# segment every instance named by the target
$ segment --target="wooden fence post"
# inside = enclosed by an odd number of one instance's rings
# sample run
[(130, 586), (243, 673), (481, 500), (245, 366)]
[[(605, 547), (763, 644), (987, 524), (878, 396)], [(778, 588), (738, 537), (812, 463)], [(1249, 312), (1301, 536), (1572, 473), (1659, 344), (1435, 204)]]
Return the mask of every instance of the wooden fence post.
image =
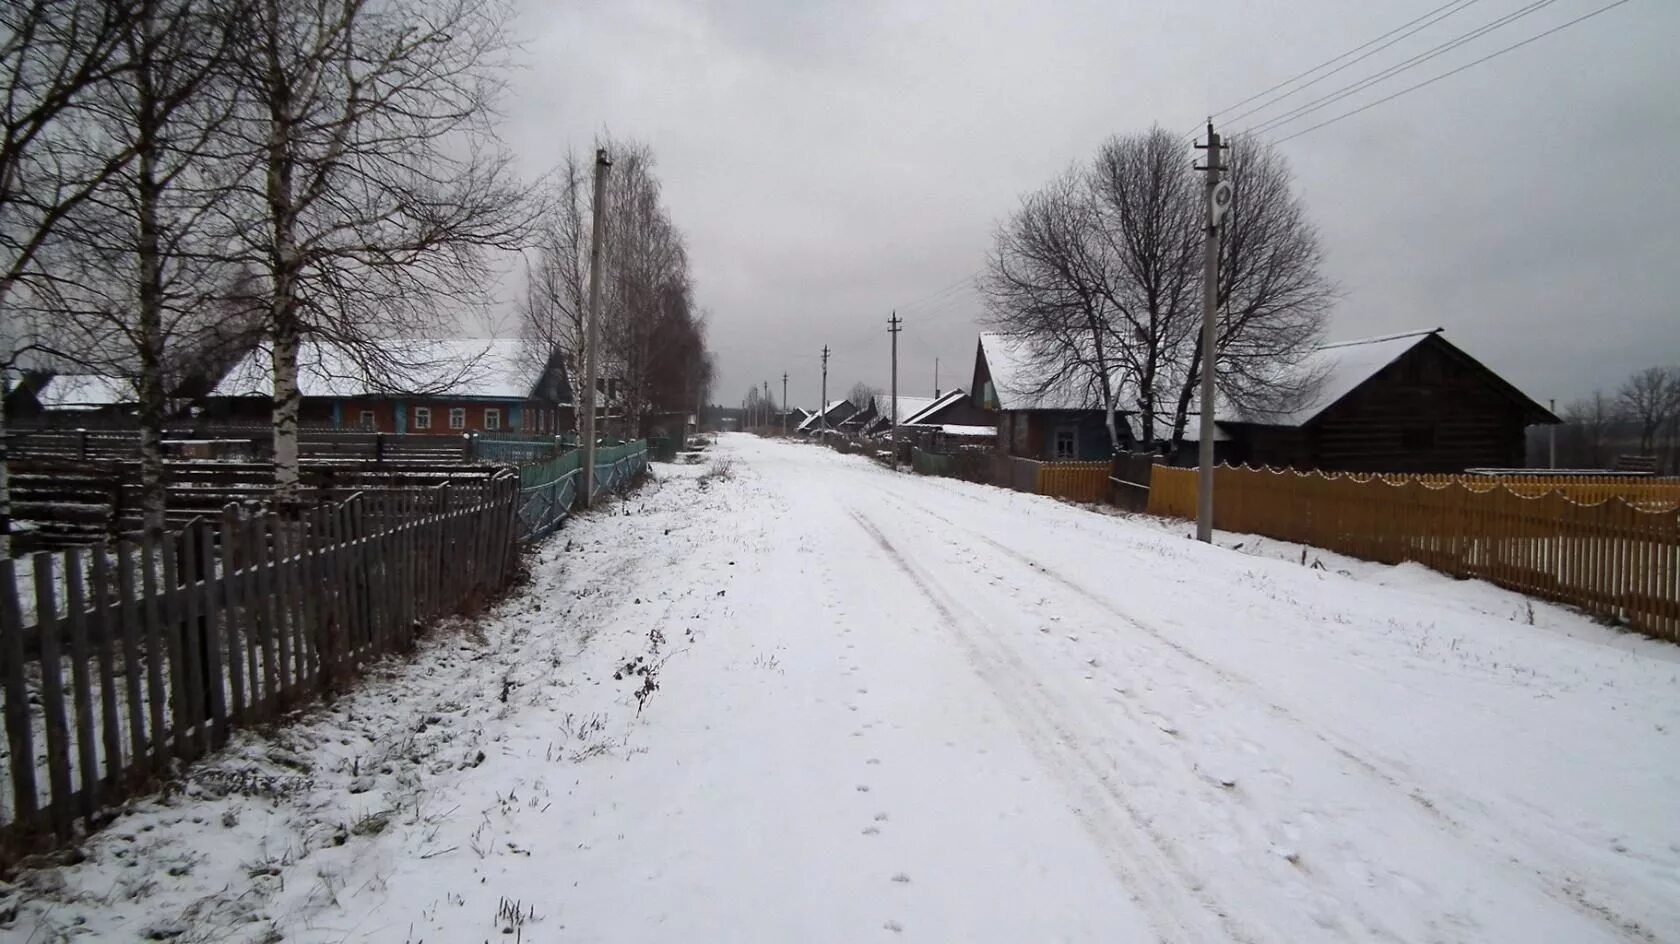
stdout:
[(24, 666), (23, 629), (13, 560), (0, 557), (0, 654), (3, 658), (5, 698), (4, 715), (9, 752), (13, 805), (17, 822), (27, 828), (36, 817), (38, 807), (31, 719), (29, 715), (29, 699)]
[[(69, 761), (69, 738), (62, 683), (62, 666), (55, 582), (54, 553), (36, 552), (32, 557), (40, 648), (41, 684), (40, 694), (43, 711), (50, 790), (49, 812), (54, 831), (61, 841), (73, 837), (72, 784)], [(32, 763), (33, 756), (11, 757), (12, 763)]]

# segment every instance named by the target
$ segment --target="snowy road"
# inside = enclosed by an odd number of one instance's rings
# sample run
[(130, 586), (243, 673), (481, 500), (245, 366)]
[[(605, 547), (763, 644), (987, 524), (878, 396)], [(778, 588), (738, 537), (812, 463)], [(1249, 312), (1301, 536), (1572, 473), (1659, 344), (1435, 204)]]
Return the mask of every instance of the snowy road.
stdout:
[[(1176, 529), (963, 483), (895, 474), (852, 456), (734, 436), (719, 444), (727, 476), (679, 467), (614, 513), (576, 522), (540, 553), (530, 588), (475, 637), (440, 646), (303, 724), (268, 738), (247, 737), (183, 798), (123, 817), (89, 847), (89, 862), (24, 881), (24, 911), (5, 939), (76, 926), (123, 941), (160, 927), (186, 940), (445, 942), (491, 939), (535, 941), (1660, 941), (1680, 938), (1680, 653), (1480, 584), (1326, 558), (1327, 566), (1192, 544)], [(207, 790), (201, 784), (262, 782), (298, 767), (296, 790)]]

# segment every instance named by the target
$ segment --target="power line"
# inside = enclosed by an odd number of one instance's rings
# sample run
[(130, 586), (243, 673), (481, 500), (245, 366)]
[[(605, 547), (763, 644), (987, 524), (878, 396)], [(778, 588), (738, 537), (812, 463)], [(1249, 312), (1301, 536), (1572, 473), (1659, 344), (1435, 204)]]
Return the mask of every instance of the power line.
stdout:
[(1241, 132), (1260, 134), (1267, 132), (1364, 90), (1380, 82), (1409, 70), (1552, 4), (1557, 0), (1535, 0), (1527, 5), (1493, 20), (1410, 58), (1288, 111), (1283, 114), (1257, 123)]
[[(1476, 0), (1455, 0), (1398, 29), (1337, 58), (1339, 59), (1379, 42), (1381, 44), (1346, 62), (1279, 96), (1275, 97), (1241, 113), (1226, 119), (1226, 124), (1233, 124), (1249, 116), (1269, 108), (1377, 54), (1480, 1)], [(1400, 30), (1406, 30), (1385, 42), (1380, 41)], [(1253, 96), (1237, 107), (1260, 96)], [(1435, 17), (1434, 13), (1445, 10)], [(1220, 113), (1216, 113), (1213, 117), (1218, 117)]]
[(1332, 118), (1278, 139), (1273, 143), (1281, 143), (1330, 125), (1447, 78), (1487, 61), (1503, 55), (1625, 4), (1630, 0), (1615, 0), (1613, 2), (1520, 41), (1500, 49), (1453, 69)]

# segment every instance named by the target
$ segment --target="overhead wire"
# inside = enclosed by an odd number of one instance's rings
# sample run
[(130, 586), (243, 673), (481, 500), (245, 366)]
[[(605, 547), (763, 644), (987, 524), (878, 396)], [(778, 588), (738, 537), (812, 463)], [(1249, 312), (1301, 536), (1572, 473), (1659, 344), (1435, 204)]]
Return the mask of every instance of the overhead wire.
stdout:
[(1551, 5), (1558, 0), (1533, 0), (1528, 4), (1362, 79), (1355, 81), (1277, 116), (1260, 121), (1238, 133), (1262, 134), (1363, 91), (1372, 86), (1410, 70)]
[[(1271, 107), (1381, 52), (1480, 1), (1476, 0), (1454, 0), (1436, 10), (1354, 50), (1356, 52), (1377, 43), (1381, 44), (1315, 78), (1243, 112), (1225, 119), (1229, 123), (1234, 123)], [(1259, 96), (1252, 96), (1247, 101), (1210, 117), (1217, 118)], [(1380, 41), (1390, 36), (1394, 37), (1384, 42)]]
[(1629, 2), (1629, 0), (1613, 0), (1613, 2), (1515, 43), (1494, 51), (1460, 66), (1329, 119), (1278, 139), (1273, 143), (1281, 143), (1333, 124), (1462, 72), (1475, 66), (1523, 47)]

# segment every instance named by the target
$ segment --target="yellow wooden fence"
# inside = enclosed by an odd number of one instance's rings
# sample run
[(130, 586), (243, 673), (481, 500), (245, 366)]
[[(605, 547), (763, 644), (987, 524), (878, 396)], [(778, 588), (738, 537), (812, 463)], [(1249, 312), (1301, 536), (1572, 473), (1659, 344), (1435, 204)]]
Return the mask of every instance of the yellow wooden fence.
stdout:
[(1039, 494), (1082, 502), (1099, 502), (1108, 499), (1111, 463), (1106, 461), (1086, 462), (1069, 461), (1045, 463), (1040, 464), (1036, 491)]
[[(1564, 487), (1547, 488), (1539, 481), (1509, 483), (1480, 477), (1355, 476), (1220, 466), (1215, 472), (1215, 527), (1320, 547), (1385, 564), (1412, 560), (1456, 576), (1482, 578), (1511, 589), (1579, 607), (1596, 614), (1625, 620), (1635, 629), (1658, 638), (1680, 641), (1680, 513), (1656, 494), (1637, 491), (1588, 504), (1573, 497), (1601, 484), (1563, 480)], [(1152, 471), (1149, 512), (1160, 515), (1193, 519), (1197, 493), (1196, 470), (1156, 466)]]

